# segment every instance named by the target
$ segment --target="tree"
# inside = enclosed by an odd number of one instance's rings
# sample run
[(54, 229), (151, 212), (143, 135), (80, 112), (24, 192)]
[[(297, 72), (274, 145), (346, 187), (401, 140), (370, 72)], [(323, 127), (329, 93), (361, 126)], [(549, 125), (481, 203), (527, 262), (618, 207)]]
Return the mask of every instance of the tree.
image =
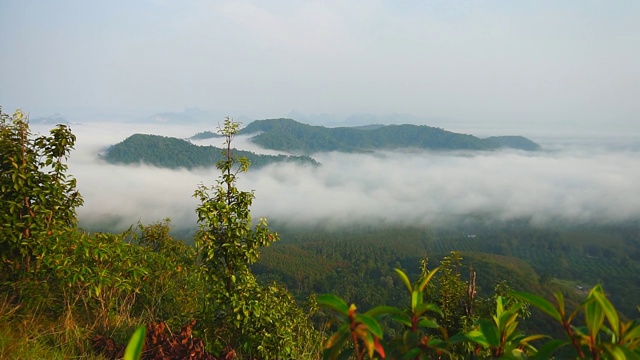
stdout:
[(65, 163), (76, 139), (67, 125), (58, 125), (50, 131), (50, 135), (33, 137), (29, 127), (28, 116), (18, 109), (11, 117), (0, 109), (0, 259), (4, 268), (2, 274), (15, 274), (19, 271), (29, 272), (38, 253), (42, 253), (48, 243), (42, 239), (58, 236), (64, 231), (76, 225), (76, 208), (84, 202), (76, 189), (76, 180), (66, 174), (67, 167)]
[(277, 235), (268, 230), (266, 219), (260, 219), (257, 225), (253, 229), (250, 207), (255, 196), (253, 192), (240, 191), (236, 186), (237, 173), (246, 172), (250, 164), (246, 157), (237, 158), (232, 155), (231, 142), (238, 131), (240, 124), (227, 117), (219, 133), (224, 136), (226, 149), (222, 152), (225, 158), (215, 165), (222, 173), (213, 188), (209, 188), (201, 184), (196, 191), (194, 196), (200, 199), (200, 204), (196, 210), (200, 227), (196, 240), (196, 245), (202, 257), (203, 265), (207, 268), (207, 273), (213, 280), (222, 282), (227, 293), (231, 293), (236, 283), (246, 278), (250, 271), (248, 266), (258, 260), (260, 247), (269, 245), (278, 239)]
[(200, 227), (195, 240), (198, 253), (204, 269), (203, 273), (210, 287), (207, 292), (204, 318), (207, 328), (210, 332), (207, 336), (221, 347), (231, 346), (237, 350), (246, 352), (249, 357), (274, 358), (296, 358), (302, 342), (314, 333), (309, 324), (308, 317), (296, 304), (292, 296), (285, 290), (274, 284), (264, 287), (259, 285), (249, 267), (259, 259), (259, 249), (278, 240), (278, 235), (268, 230), (266, 219), (260, 219), (254, 227), (249, 209), (255, 196), (253, 192), (240, 191), (236, 186), (237, 174), (248, 171), (249, 161), (245, 158), (234, 157), (231, 144), (241, 125), (227, 117), (219, 132), (225, 139), (224, 159), (215, 165), (221, 172), (215, 186), (210, 188), (201, 184), (193, 195), (201, 201), (196, 210)]

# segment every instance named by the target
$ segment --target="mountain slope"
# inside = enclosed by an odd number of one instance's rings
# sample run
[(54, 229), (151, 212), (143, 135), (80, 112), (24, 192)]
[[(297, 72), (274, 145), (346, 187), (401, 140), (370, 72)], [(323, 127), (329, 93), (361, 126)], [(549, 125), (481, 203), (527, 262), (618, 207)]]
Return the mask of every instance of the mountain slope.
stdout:
[[(178, 168), (213, 167), (219, 161), (223, 159), (221, 153), (222, 149), (211, 146), (199, 146), (181, 139), (155, 135), (135, 134), (119, 143), (109, 148), (103, 158), (108, 162), (126, 164), (141, 163), (167, 168)], [(252, 164), (251, 168), (258, 168), (276, 162), (293, 162), (303, 164), (319, 165), (316, 161), (307, 156), (261, 155), (246, 151), (233, 150), (234, 155), (247, 157)]]
[[(512, 147), (524, 150), (534, 150), (536, 144), (526, 138), (518, 137), (519, 141), (500, 138), (481, 139), (471, 135), (454, 133), (438, 128), (414, 125), (395, 125), (364, 127), (346, 127), (330, 128), (303, 124), (290, 119), (269, 119), (254, 121), (241, 130), (241, 134), (258, 134), (252, 138), (255, 143), (269, 149), (307, 154), (330, 151), (355, 152), (361, 152), (375, 150), (389, 150), (405, 148), (417, 148), (433, 150), (492, 150), (507, 147)], [(527, 146), (520, 146), (526, 143)]]

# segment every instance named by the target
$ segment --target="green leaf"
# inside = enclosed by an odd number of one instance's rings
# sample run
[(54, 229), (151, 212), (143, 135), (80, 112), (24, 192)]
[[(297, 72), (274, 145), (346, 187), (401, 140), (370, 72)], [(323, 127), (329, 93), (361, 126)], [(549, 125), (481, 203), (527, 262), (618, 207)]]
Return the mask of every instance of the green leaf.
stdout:
[(394, 269), (398, 275), (405, 285), (409, 292), (409, 293), (413, 293), (413, 287), (406, 274), (401, 270), (396, 268), (397, 269)]
[(448, 344), (456, 344), (460, 342), (468, 340), (464, 333), (458, 333), (448, 338), (446, 342)]
[(424, 328), (439, 328), (439, 326), (436, 321), (427, 318), (423, 318), (419, 320), (418, 325), (419, 327)]
[(524, 337), (519, 340), (520, 343), (527, 343), (541, 339), (545, 338), (549, 338), (549, 336), (540, 334), (535, 334), (537, 335), (531, 335)]
[(624, 346), (621, 346), (617, 344), (611, 344), (603, 343), (602, 348), (604, 349), (604, 353), (608, 355), (607, 359), (624, 360), (640, 360), (640, 354), (639, 354)]
[(425, 277), (421, 280), (417, 287), (417, 291), (418, 290), (421, 292), (423, 292), (426, 286), (437, 272), (440, 268), (441, 267), (438, 267), (433, 270)]
[(420, 316), (427, 311), (431, 311), (437, 313), (441, 316), (445, 316), (444, 315), (442, 311), (436, 304), (430, 303), (420, 303), (422, 304), (418, 304), (414, 312), (415, 316)]
[(488, 344), (495, 348), (500, 345), (500, 335), (496, 326), (492, 321), (485, 319), (479, 319), (478, 322), (481, 331), (484, 335)]
[(589, 333), (592, 339), (595, 339), (603, 324), (604, 320), (604, 313), (600, 304), (596, 301), (592, 301), (587, 303), (584, 310), (585, 312), (585, 318)]
[(483, 332), (479, 329), (475, 329), (470, 331), (465, 334), (465, 337), (474, 342), (484, 347), (484, 348), (488, 348), (491, 346), (487, 338)]
[(614, 306), (606, 297), (601, 286), (598, 285), (592, 289), (590, 295), (594, 297), (601, 307), (603, 311), (611, 326), (611, 329), (615, 335), (616, 339), (619, 339), (620, 333), (620, 322), (618, 314)]
[[(514, 304), (511, 308), (505, 311), (500, 314), (498, 325), (498, 329), (502, 332), (504, 332), (514, 323), (518, 316), (518, 311), (520, 307), (520, 304)], [(508, 336), (511, 334), (505, 334)]]
[(392, 315), (391, 319), (392, 318), (395, 321), (403, 324), (408, 327), (411, 327), (412, 325), (411, 320), (408, 316), (403, 314), (404, 315)]
[(428, 342), (427, 346), (431, 348), (445, 350), (448, 345), (448, 343), (436, 337), (431, 337)]
[(509, 293), (514, 297), (522, 300), (532, 305), (546, 313), (559, 322), (562, 321), (561, 316), (557, 309), (548, 301), (540, 296), (528, 293), (522, 292), (513, 292)]
[(345, 301), (339, 297), (333, 294), (324, 294), (317, 297), (317, 301), (319, 305), (333, 309), (338, 312), (345, 316), (348, 316), (349, 308)]
[(144, 345), (146, 333), (146, 328), (143, 326), (141, 326), (136, 329), (129, 342), (125, 350), (124, 360), (137, 360), (141, 358), (142, 350)]
[(364, 314), (372, 317), (377, 318), (383, 317), (387, 315), (400, 314), (402, 314), (402, 310), (398, 309), (398, 308), (390, 306), (377, 306), (364, 313)]
[(381, 327), (377, 321), (372, 317), (366, 315), (360, 314), (361, 315), (356, 315), (355, 320), (360, 322), (366, 326), (370, 332), (379, 338), (383, 338), (383, 332)]
[(415, 347), (415, 348), (410, 349), (403, 357), (402, 359), (407, 359), (405, 360), (414, 359), (419, 356), (422, 352), (420, 348)]
[(621, 342), (640, 342), (640, 323), (637, 319), (636, 321), (627, 323), (628, 324), (629, 324), (624, 333), (622, 336)]
[(544, 344), (538, 348), (536, 354), (530, 358), (532, 359), (539, 360), (546, 360), (551, 359), (553, 354), (560, 348), (569, 344), (569, 342), (564, 340), (556, 339), (552, 339)]

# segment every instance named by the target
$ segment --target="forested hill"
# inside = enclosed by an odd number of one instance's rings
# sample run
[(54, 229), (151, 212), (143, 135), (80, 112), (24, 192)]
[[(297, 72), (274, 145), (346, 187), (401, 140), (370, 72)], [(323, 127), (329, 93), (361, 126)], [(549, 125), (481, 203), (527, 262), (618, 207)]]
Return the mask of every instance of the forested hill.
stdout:
[(433, 127), (421, 125), (394, 125), (363, 127), (347, 127), (329, 128), (304, 124), (290, 119), (269, 119), (254, 121), (241, 130), (240, 134), (249, 134), (260, 133), (252, 138), (255, 143), (269, 149), (307, 154), (330, 151), (355, 152), (377, 150), (390, 150), (404, 148), (419, 148), (433, 150), (493, 150), (501, 148), (514, 148), (524, 150), (536, 150), (540, 147), (531, 140), (519, 136), (501, 137), (495, 137), (483, 139), (470, 135), (456, 133)]
[[(197, 167), (212, 167), (222, 159), (221, 149), (211, 146), (198, 146), (184, 140), (170, 137), (142, 134), (134, 134), (120, 143), (110, 147), (103, 157), (107, 162), (128, 164), (141, 162), (159, 167), (170, 168), (184, 168), (191, 169)], [(316, 161), (308, 156), (262, 155), (247, 151), (233, 150), (233, 155), (243, 156), (249, 159), (251, 163), (251, 168), (258, 168), (276, 162), (293, 162), (303, 164), (319, 165)]]

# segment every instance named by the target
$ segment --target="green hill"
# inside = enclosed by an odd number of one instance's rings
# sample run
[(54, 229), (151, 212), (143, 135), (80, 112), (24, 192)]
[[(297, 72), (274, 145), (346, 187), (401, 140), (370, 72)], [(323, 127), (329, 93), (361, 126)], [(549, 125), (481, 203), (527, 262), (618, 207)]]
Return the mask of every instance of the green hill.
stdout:
[(251, 134), (260, 133), (251, 138), (255, 143), (269, 149), (307, 154), (330, 151), (353, 152), (363, 152), (375, 150), (390, 150), (406, 148), (417, 148), (433, 150), (493, 150), (506, 147), (527, 150), (535, 150), (540, 147), (533, 142), (523, 137), (500, 137), (483, 139), (470, 135), (456, 133), (433, 127), (421, 125), (394, 125), (363, 127), (346, 127), (330, 128), (303, 124), (290, 119), (270, 119), (254, 121), (241, 130), (240, 134)]
[[(108, 163), (121, 164), (143, 163), (164, 168), (185, 168), (190, 169), (198, 167), (212, 167), (223, 158), (221, 154), (222, 149), (211, 146), (201, 146), (195, 145), (185, 140), (164, 136), (141, 134), (134, 134), (120, 143), (110, 147), (103, 157)], [(265, 155), (256, 154), (252, 152), (237, 150), (233, 150), (234, 155), (247, 157), (250, 161), (253, 169), (277, 162), (292, 162), (303, 164), (320, 165), (317, 161), (307, 156)]]

